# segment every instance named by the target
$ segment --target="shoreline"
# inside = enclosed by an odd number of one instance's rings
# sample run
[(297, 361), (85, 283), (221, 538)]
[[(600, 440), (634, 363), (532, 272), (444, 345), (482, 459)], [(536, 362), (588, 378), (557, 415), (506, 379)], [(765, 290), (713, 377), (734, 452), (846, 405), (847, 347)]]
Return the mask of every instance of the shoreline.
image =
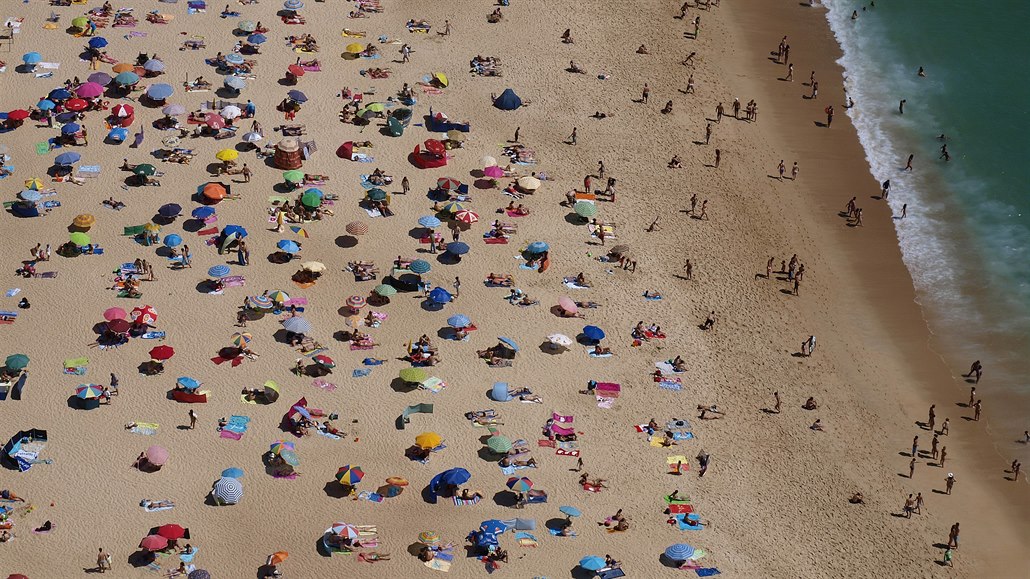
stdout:
[[(783, 74), (772, 62), (754, 67), (756, 77), (751, 84), (763, 86), (774, 107), (767, 107), (764, 121), (782, 128), (777, 133), (795, 153), (820, 160), (820, 167), (801, 171), (810, 195), (793, 202), (806, 215), (809, 229), (827, 243), (820, 244), (836, 263), (845, 264), (834, 271), (844, 275), (838, 305), (860, 307), (859, 326), (868, 338), (884, 339), (893, 346), (876, 354), (892, 359), (883, 365), (890, 375), (906, 376), (897, 382), (911, 385), (895, 392), (909, 421), (926, 420), (924, 409), (934, 402), (938, 408), (938, 424), (944, 415), (952, 417), (948, 470), (964, 470), (966, 484), (973, 487), (960, 506), (941, 505), (947, 514), (964, 523), (963, 545), (975, 545), (976, 574), (992, 572), (1001, 577), (1027, 563), (1019, 542), (1011, 538), (1027, 535), (1026, 515), (1030, 510), (1024, 483), (1000, 480), (1005, 463), (996, 441), (988, 435), (986, 420), (976, 424), (959, 418), (967, 413), (954, 402), (961, 399), (965, 381), (952, 370), (964, 362), (944, 359), (946, 354), (928, 325), (902, 257), (889, 206), (862, 193), (878, 194), (879, 184), (872, 177), (854, 126), (844, 111), (843, 70), (836, 62), (842, 53), (825, 17), (824, 8), (792, 5), (773, 9), (756, 0), (742, 0), (732, 17), (748, 50), (745, 61), (750, 62), (766, 48), (773, 48), (784, 33), (792, 40), (795, 75), (804, 81), (810, 68), (818, 70), (817, 79), (834, 79), (821, 85), (819, 107), (798, 97), (806, 89), (797, 81), (790, 83), (767, 80)], [(851, 195), (859, 196), (858, 205), (866, 209), (863, 231), (846, 227), (836, 214)], [(821, 108), (832, 103), (836, 110), (833, 136), (820, 134), (825, 128), (806, 130), (803, 125), (825, 118)], [(914, 433), (915, 426), (900, 428), (892, 437), (902, 449), (906, 438)], [(962, 511), (981, 513), (971, 520)], [(957, 438), (961, 455), (953, 454)], [(998, 543), (1008, 537), (1009, 545)], [(849, 305), (849, 297), (859, 301)]]

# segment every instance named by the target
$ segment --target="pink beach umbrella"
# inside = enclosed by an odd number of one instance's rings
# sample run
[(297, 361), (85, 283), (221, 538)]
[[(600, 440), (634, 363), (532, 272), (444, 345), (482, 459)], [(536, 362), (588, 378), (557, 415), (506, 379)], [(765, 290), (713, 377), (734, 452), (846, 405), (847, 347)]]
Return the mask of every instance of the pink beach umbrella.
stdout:
[(504, 170), (498, 166), (491, 166), (485, 168), (483, 172), (485, 176), (492, 178), (499, 178), (504, 176)]
[(110, 321), (121, 320), (125, 319), (127, 314), (122, 308), (116, 307), (111, 307), (104, 311), (103, 316), (106, 321)]
[(156, 466), (163, 466), (169, 458), (169, 451), (162, 447), (154, 445), (148, 448), (146, 452), (146, 457), (148, 462)]
[(559, 297), (558, 303), (559, 307), (567, 313), (574, 314), (578, 312), (578, 308), (574, 300), (566, 296)]
[(159, 535), (150, 535), (141, 540), (140, 547), (149, 551), (157, 551), (167, 547), (169, 540), (166, 538)]

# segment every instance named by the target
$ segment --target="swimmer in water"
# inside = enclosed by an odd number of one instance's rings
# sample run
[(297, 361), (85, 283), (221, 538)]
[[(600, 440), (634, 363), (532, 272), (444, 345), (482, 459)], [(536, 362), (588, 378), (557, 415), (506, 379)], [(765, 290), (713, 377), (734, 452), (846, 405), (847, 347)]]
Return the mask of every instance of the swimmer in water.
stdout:
[(923, 67), (921, 65), (918, 70), (918, 76), (922, 77), (926, 77), (926, 74)]

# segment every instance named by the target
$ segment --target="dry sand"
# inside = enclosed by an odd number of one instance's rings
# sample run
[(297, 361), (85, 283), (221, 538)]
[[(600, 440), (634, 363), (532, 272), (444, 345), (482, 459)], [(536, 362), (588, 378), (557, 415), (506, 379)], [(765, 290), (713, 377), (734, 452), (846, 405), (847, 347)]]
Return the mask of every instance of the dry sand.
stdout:
[[(128, 559), (149, 528), (172, 521), (190, 527), (200, 566), (218, 577), (250, 577), (271, 551), (288, 550), (287, 576), (431, 576), (407, 550), (422, 529), (434, 528), (455, 544), (487, 518), (536, 517), (540, 548), (522, 549), (503, 536), (512, 560), (501, 572), (511, 576), (566, 576), (584, 554), (615, 555), (631, 577), (677, 576), (657, 560), (666, 545), (684, 541), (709, 552), (703, 562), (739, 577), (1017, 576), (1025, 566), (1026, 488), (1000, 479), (999, 461), (984, 455), (985, 435), (952, 402), (963, 399), (941, 360), (933, 354), (884, 207), (869, 199), (864, 229), (846, 229), (836, 213), (859, 188), (875, 192), (852, 129), (840, 108), (831, 133), (813, 126), (823, 106), (799, 99), (809, 68), (819, 69), (825, 102), (842, 102), (831, 61), (837, 52), (819, 11), (786, 2), (777, 9), (749, 0), (704, 12), (701, 40), (685, 40), (673, 6), (562, 4), (517, 0), (497, 26), (484, 22), (491, 7), (446, 1), (424, 11), (385, 1), (387, 12), (362, 21), (343, 18), (352, 4), (310, 3), (305, 27), (282, 25), (271, 1), (237, 9), (271, 27), (252, 88), (245, 89), (269, 135), (286, 89), (275, 82), (297, 55), (280, 42), (285, 35), (309, 31), (321, 42), (323, 71), (304, 76), (297, 87), (312, 99), (298, 116), (322, 149), (303, 168), (332, 176), (326, 191), (339, 194), (331, 220), (309, 225), (302, 258), (327, 263), (331, 269), (315, 287), (299, 291), (288, 279), (297, 267), (267, 262), (277, 240), (294, 236), (267, 231), (266, 201), (281, 173), (245, 156), (256, 176), (218, 206), (219, 224), (239, 223), (251, 230), (252, 265), (233, 268), (248, 284), (215, 297), (196, 290), (208, 267), (227, 260), (175, 223), (162, 233), (181, 232), (195, 253), (193, 270), (163, 270), (163, 258), (119, 235), (123, 226), (145, 223), (162, 203), (188, 201), (215, 152), (231, 141), (192, 140), (198, 156), (190, 166), (167, 165), (163, 188), (121, 190), (120, 159), (146, 163), (159, 138), (152, 128), (140, 150), (99, 144), (102, 120), (94, 113), (85, 121), (95, 142), (80, 151), (87, 164), (103, 164), (103, 175), (82, 187), (57, 184), (62, 207), (40, 220), (5, 219), (4, 263), (13, 270), (37, 242), (60, 244), (74, 215), (90, 211), (99, 221), (90, 233), (106, 253), (40, 265), (61, 272), (57, 280), (12, 280), (34, 304), (4, 331), (4, 352), (23, 351), (33, 359), (24, 400), (0, 402), (5, 431), (48, 429), (51, 464), (4, 474), (2, 486), (30, 498), (36, 509), (17, 521), (15, 541), (1, 546), (0, 573), (21, 572), (31, 577), (72, 577), (92, 565), (97, 546), (113, 552), (116, 577), (148, 574), (131, 568)], [(425, 312), (409, 293), (394, 298), (374, 352), (351, 352), (332, 335), (345, 327), (339, 309), (349, 294), (366, 295), (374, 283), (357, 283), (341, 268), (351, 259), (375, 260), (385, 273), (396, 254), (414, 255), (418, 247), (409, 232), (430, 208), (424, 193), (441, 175), (467, 180), (483, 154), (497, 155), (516, 127), (554, 180), (523, 202), (533, 211), (510, 246), (483, 245), (483, 222), (462, 237), (473, 250), (459, 265), (437, 265), (427, 278), (447, 288), (460, 275), (462, 296), (440, 313)], [(467, 144), (444, 171), (415, 170), (404, 156), (430, 134), (415, 126), (397, 140), (336, 121), (341, 87), (375, 88), (379, 99), (437, 69), (453, 80), (443, 95), (419, 96), (418, 116), (431, 107), (474, 123)], [(609, 479), (610, 490), (592, 495), (576, 486), (575, 460), (534, 448), (540, 469), (522, 471), (552, 498), (517, 512), (492, 503), (507, 477), (479, 455), (485, 430), (471, 428), (462, 413), (492, 407), (502, 413), (504, 434), (534, 443), (551, 411), (574, 416), (587, 473)], [(209, 362), (234, 331), (235, 310), (247, 294), (279, 288), (310, 300), (306, 315), (338, 364), (332, 394), (288, 373), (296, 354), (271, 336), (279, 327), (272, 316), (249, 324), (260, 358), (235, 368)], [(233, 19), (185, 14), (185, 5), (127, 1), (122, 5), (176, 14), (171, 25), (139, 24), (146, 37), (124, 38), (130, 29), (102, 29), (111, 55), (130, 60), (141, 50), (159, 53), (176, 88), (186, 74), (218, 78), (201, 60), (232, 48)], [(27, 107), (66, 77), (90, 74), (77, 55), (82, 41), (40, 26), (52, 9), (37, 1), (7, 10), (26, 19), (8, 60), (0, 108)], [(138, 256), (159, 264), (158, 281), (145, 283), (143, 303), (153, 304), (176, 354), (161, 377), (143, 377), (134, 370), (154, 343), (140, 340), (104, 353), (87, 347), (106, 307), (138, 305), (107, 290), (116, 265)], [(559, 203), (601, 159), (620, 183), (618, 204), (601, 204), (599, 217), (618, 224), (619, 241), (637, 248), (639, 271), (607, 273), (583, 226), (569, 224)], [(301, 478), (287, 482), (266, 476), (261, 461), (289, 404), (303, 396), (314, 406), (337, 412), (350, 433), (343, 442), (312, 435), (298, 442)], [(468, 342), (438, 341), (443, 363), (432, 371), (450, 385), (437, 395), (393, 389), (404, 342), (443, 327), (448, 314), (467, 313), (479, 327)], [(548, 310), (562, 294), (602, 303), (587, 319), (608, 331), (613, 359), (590, 359), (579, 346), (560, 356), (537, 348), (551, 332), (577, 334), (584, 322), (557, 318)], [(323, 557), (314, 550), (322, 530), (336, 520), (377, 525), (390, 561), (367, 567), (348, 556)], [(393, 68), (392, 79), (371, 81), (357, 75), (369, 62), (340, 60), (344, 26), (413, 43), (412, 63), (391, 64), (393, 45), (375, 65)], [(952, 421), (947, 470), (919, 464), (914, 482), (897, 475), (907, 470), (907, 447), (925, 413), (930, 400)], [(69, 408), (67, 399), (81, 379), (60, 374), (62, 360), (89, 354), (89, 382), (118, 373), (122, 391), (111, 406), (88, 412)], [(369, 220), (362, 212), (357, 175), (378, 166), (413, 183), (410, 196), (394, 195), (395, 218)], [(368, 474), (360, 488), (372, 489), (393, 474), (413, 481), (409, 492), (380, 504), (326, 496), (339, 465), (360, 463)], [(489, 499), (473, 507), (426, 504), (418, 495), (433, 474), (460, 464)], [(30, 125), (0, 137), (14, 153), (15, 176), (2, 181), (10, 199), (23, 179), (43, 175), (52, 157), (35, 155), (31, 146), (56, 132)], [(674, 449), (652, 448), (631, 426), (651, 419), (691, 418), (697, 438)], [(196, 376), (213, 391), (195, 431), (180, 431), (189, 407), (164, 399), (179, 375)], [(760, 102), (758, 124), (723, 119), (710, 147), (694, 145), (719, 99), (729, 107), (734, 95)], [(660, 497), (676, 487), (689, 496), (710, 529), (682, 533), (666, 524)], [(785, 294), (786, 283), (753, 279), (770, 255), (786, 261), (795, 252), (807, 267), (800, 297)], [(245, 468), (243, 503), (221, 508), (203, 504), (211, 483), (229, 465)], [(489, 272), (511, 272), (541, 306), (518, 309), (478, 283)], [(489, 369), (473, 355), (500, 334), (518, 339), (523, 351), (511, 369)], [(649, 377), (653, 362), (679, 354), (691, 365), (681, 393), (659, 390)], [(519, 270), (513, 257), (523, 244), (540, 238), (551, 243), (553, 264), (545, 274)], [(423, 429), (442, 433), (448, 447), (426, 466), (405, 460), (403, 451)], [(666, 475), (665, 456), (704, 450), (714, 457), (706, 477)], [(546, 400), (543, 405), (489, 402), (484, 393), (497, 380), (529, 386)], [(541, 526), (566, 503), (583, 509), (576, 539), (551, 538)], [(13, 72), (18, 55), (31, 49), (62, 65), (52, 82)], [(590, 379), (620, 382), (625, 392), (608, 411), (576, 392)], [(788, 33), (800, 82), (776, 83), (780, 71), (764, 57)], [(284, 385), (283, 398), (272, 406), (243, 405), (238, 391), (269, 379)], [(351, 164), (332, 155), (341, 141), (372, 139), (377, 164)], [(128, 466), (151, 443), (171, 449), (172, 461), (158, 473), (144, 474)], [(476, 54), (502, 57), (505, 78), (470, 78), (464, 65)], [(233, 414), (249, 415), (252, 426), (240, 442), (218, 438), (216, 419)], [(660, 323), (670, 338), (631, 349), (629, 334), (637, 320)], [(964, 525), (955, 570), (935, 565), (951, 523)], [(513, 113), (493, 109), (488, 98), (510, 85), (533, 105)], [(472, 206), (486, 221), (509, 200), (496, 191), (475, 191)], [(780, 158), (801, 161), (801, 178), (792, 184), (767, 178)], [(593, 523), (624, 507), (633, 528), (609, 536)], [(371, 231), (352, 248), (337, 244), (346, 222), (368, 220)], [(925, 513), (908, 520), (893, 517), (910, 491), (926, 496)], [(434, 402), (436, 414), (414, 416), (406, 431), (393, 426), (403, 406)], [(696, 49), (697, 95), (683, 96), (687, 72), (677, 62)], [(681, 212), (692, 192), (709, 201), (707, 222)], [(696, 421), (696, 404), (717, 404), (729, 412), (723, 421)], [(369, 353), (389, 360), (364, 379), (349, 375)], [(596, 287), (568, 293), (560, 278), (583, 270)], [(137, 506), (142, 498), (175, 500), (175, 510), (148, 515)], [(147, 438), (122, 430), (131, 421), (160, 422), (160, 434)], [(403, 22), (424, 16), (435, 25), (431, 36), (409, 35)], [(484, 565), (458, 556), (451, 575), (480, 576)], [(185, 34), (205, 36), (208, 50), (179, 52)], [(815, 357), (792, 357), (810, 333), (819, 336)], [(207, 96), (177, 92), (171, 99), (193, 110)], [(959, 477), (952, 497), (938, 494), (948, 470)], [(765, 415), (775, 389), (784, 397), (783, 414)], [(713, 308), (721, 321), (707, 334), (696, 327)], [(117, 214), (99, 204), (111, 194), (129, 205)], [(29, 531), (49, 518), (58, 528), (45, 537)], [(56, 8), (66, 26), (84, 7)], [(694, 281), (679, 279), (685, 257), (694, 262)], [(645, 81), (652, 89), (649, 105), (634, 103)], [(708, 168), (715, 146), (724, 150), (721, 169)], [(817, 413), (799, 409), (808, 395), (820, 400)], [(848, 505), (853, 491), (865, 492), (869, 505)], [(664, 168), (673, 153), (683, 157), (683, 170)], [(139, 107), (140, 122), (149, 124), (160, 113)], [(659, 303), (641, 299), (648, 288), (665, 294)], [(564, 73), (571, 58), (591, 74)], [(452, 21), (453, 35), (438, 38), (445, 17)], [(821, 434), (807, 428), (818, 417), (828, 426)], [(561, 144), (577, 126), (579, 146)], [(576, 45), (557, 41), (572, 26)], [(669, 98), (676, 104), (671, 116), (658, 113)], [(643, 231), (660, 214), (660, 233)], [(613, 115), (604, 121), (588, 118), (597, 109)], [(633, 52), (644, 42), (652, 55)]]

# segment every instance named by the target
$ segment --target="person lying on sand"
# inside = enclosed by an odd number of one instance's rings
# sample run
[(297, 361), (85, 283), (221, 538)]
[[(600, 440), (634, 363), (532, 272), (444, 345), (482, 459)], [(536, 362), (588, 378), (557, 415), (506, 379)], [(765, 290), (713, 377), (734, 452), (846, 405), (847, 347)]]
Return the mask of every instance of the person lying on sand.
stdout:
[[(699, 419), (719, 419), (725, 416), (725, 413), (719, 410), (717, 405), (707, 405), (709, 406), (698, 405), (696, 410), (700, 411)], [(708, 416), (709, 413), (713, 416)]]
[(525, 467), (536, 468), (537, 464), (534, 458), (530, 458), (529, 460), (525, 461), (517, 460), (510, 457), (503, 457), (499, 462), (500, 466), (505, 467), (515, 466), (518, 467)]
[(599, 345), (595, 345), (595, 346), (591, 353), (596, 356), (608, 355), (612, 354), (611, 349), (606, 347), (602, 347)]
[(859, 492), (855, 492), (849, 500), (849, 503), (854, 504), (865, 504), (864, 497), (863, 493)]

